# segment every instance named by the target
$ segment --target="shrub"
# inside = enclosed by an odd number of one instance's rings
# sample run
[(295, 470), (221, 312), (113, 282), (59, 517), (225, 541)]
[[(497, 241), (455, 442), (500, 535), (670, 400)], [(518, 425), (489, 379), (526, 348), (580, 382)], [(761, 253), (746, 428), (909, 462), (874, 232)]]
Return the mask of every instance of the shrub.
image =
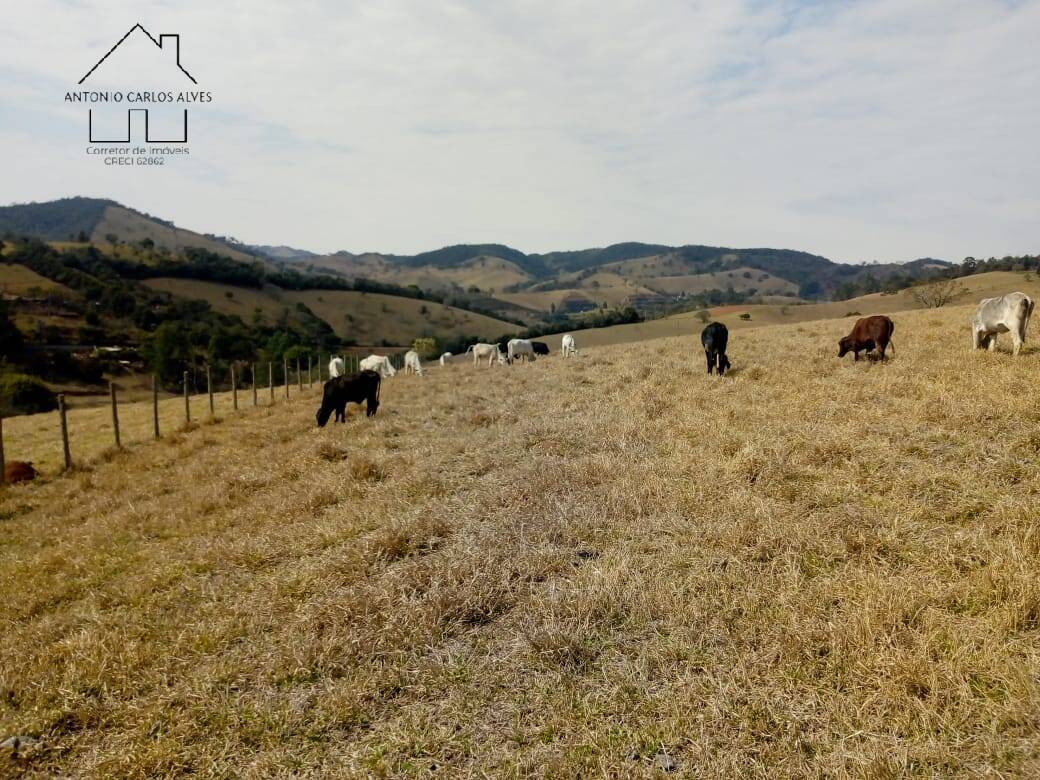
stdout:
[(0, 409), (5, 414), (27, 414), (50, 411), (58, 407), (55, 394), (38, 379), (28, 375), (16, 373), (0, 374)]
[(746, 321), (751, 319), (751, 314), (748, 312), (744, 312), (739, 315), (739, 318)]

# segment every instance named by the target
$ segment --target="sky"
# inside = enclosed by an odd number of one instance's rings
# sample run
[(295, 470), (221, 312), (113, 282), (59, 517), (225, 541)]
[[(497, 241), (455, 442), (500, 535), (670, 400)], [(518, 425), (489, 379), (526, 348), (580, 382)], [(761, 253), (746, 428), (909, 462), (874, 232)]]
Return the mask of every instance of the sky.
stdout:
[[(844, 262), (899, 262), (926, 256), (952, 260), (1040, 251), (1040, 0), (494, 0), (402, 1), (132, 0), (6, 0), (0, 33), (0, 205), (79, 195), (109, 198), (189, 228), (259, 244), (285, 244), (320, 252), (343, 250), (412, 253), (457, 243), (498, 242), (529, 252), (597, 247), (623, 241), (801, 249)], [(189, 155), (158, 166), (109, 166), (87, 153), (87, 107), (62, 100), (84, 74), (136, 22), (153, 33), (179, 33), (182, 63), (199, 84), (109, 60), (107, 77), (119, 90), (179, 88), (210, 91), (212, 103), (190, 107)], [(124, 108), (98, 105), (100, 116)]]

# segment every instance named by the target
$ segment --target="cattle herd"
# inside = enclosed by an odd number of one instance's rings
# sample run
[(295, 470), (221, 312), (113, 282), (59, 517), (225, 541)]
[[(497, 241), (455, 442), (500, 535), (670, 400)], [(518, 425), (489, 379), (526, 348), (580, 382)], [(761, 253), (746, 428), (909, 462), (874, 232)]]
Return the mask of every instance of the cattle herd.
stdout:
[[(359, 362), (360, 374), (345, 377), (345, 362), (340, 358), (333, 358), (329, 365), (330, 380), (325, 383), (322, 404), (317, 414), (318, 426), (324, 426), (334, 411), (336, 421), (345, 421), (345, 407), (347, 402), (366, 403), (366, 415), (374, 414), (379, 405), (379, 386), (382, 378), (394, 376), (396, 372), (387, 356), (370, 355)], [(1034, 303), (1025, 293), (1014, 292), (999, 297), (982, 300), (972, 319), (972, 348), (995, 350), (997, 335), (1010, 332), (1016, 357), (1024, 341)], [(892, 341), (895, 325), (888, 316), (874, 315), (858, 319), (849, 334), (839, 340), (839, 359), (851, 352), (857, 362), (861, 352), (869, 354), (876, 351), (883, 362), (889, 349), (894, 352)], [(504, 345), (497, 343), (477, 343), (467, 348), (466, 354), (472, 353), (474, 368), (486, 362), (487, 368), (532, 360), (538, 355), (550, 355), (550, 347), (544, 342), (513, 338)], [(705, 354), (708, 374), (724, 375), (731, 365), (727, 356), (728, 328), (722, 323), (710, 322), (701, 331), (701, 342)], [(404, 371), (422, 376), (423, 370), (418, 353), (413, 350), (404, 355)], [(565, 358), (577, 356), (574, 336), (567, 334), (561, 338), (561, 355)], [(441, 367), (454, 356), (445, 352), (439, 359)]]

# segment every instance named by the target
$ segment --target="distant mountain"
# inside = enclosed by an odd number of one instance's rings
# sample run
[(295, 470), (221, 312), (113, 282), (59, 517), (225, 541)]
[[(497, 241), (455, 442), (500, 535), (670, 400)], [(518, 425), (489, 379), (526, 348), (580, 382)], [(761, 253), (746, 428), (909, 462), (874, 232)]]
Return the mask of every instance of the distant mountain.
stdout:
[(194, 246), (239, 260), (293, 268), (305, 274), (326, 274), (348, 279), (362, 279), (459, 295), (481, 296), (484, 303), (503, 316), (631, 305), (647, 309), (691, 299), (714, 303), (753, 299), (777, 301), (842, 297), (878, 291), (940, 272), (951, 264), (929, 257), (902, 264), (849, 265), (793, 249), (715, 247), (699, 245), (674, 246), (629, 242), (598, 248), (530, 254), (502, 244), (460, 244), (411, 255), (340, 252), (323, 255), (283, 245), (246, 245), (219, 236), (199, 234), (108, 200), (75, 197), (47, 203), (33, 203), (0, 208), (0, 233), (32, 235), (52, 241), (148, 242), (175, 253)]
[(81, 233), (90, 236), (103, 217), (105, 210), (110, 207), (120, 207), (114, 201), (82, 197), (72, 197), (49, 202), (18, 204), (0, 208), (0, 236), (7, 234), (32, 236), (51, 241), (62, 241), (75, 240)]
[(304, 260), (317, 256), (316, 254), (309, 251), (288, 246), (248, 245), (248, 249), (257, 253), (276, 260), (287, 261)]
[(172, 222), (129, 208), (111, 200), (80, 197), (72, 197), (49, 202), (20, 204), (0, 208), (0, 235), (31, 236), (50, 241), (91, 241), (95, 243), (108, 243), (113, 238), (126, 243), (132, 243), (149, 240), (159, 247), (175, 252), (191, 247), (203, 248), (242, 261), (254, 261), (258, 258), (245, 246), (232, 244), (215, 236), (207, 236), (175, 226)]

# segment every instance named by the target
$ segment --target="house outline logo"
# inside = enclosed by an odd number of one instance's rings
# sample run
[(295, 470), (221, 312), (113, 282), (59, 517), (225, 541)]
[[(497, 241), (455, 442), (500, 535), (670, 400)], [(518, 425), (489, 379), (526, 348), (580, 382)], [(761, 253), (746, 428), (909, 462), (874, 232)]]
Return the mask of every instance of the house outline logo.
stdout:
[(115, 43), (112, 47), (77, 83), (81, 85), (109, 58), (116, 50), (123, 43), (138, 29), (159, 49), (163, 49), (165, 39), (171, 39), (175, 50), (175, 59), (177, 68), (195, 85), (199, 82), (187, 71), (181, 63), (180, 54), (180, 34), (160, 34), (157, 40), (145, 27), (137, 22), (126, 34)]
[[(181, 113), (181, 131), (172, 135), (180, 137), (152, 138), (150, 108), (127, 108), (125, 117), (126, 127), (125, 137), (95, 137), (93, 109), (88, 110), (88, 141), (93, 144), (113, 144), (131, 143), (133, 134), (133, 117), (143, 115), (144, 125), (144, 142), (154, 144), (186, 144), (188, 140), (188, 111), (184, 108)], [(158, 50), (173, 54), (172, 59), (181, 76), (189, 80), (195, 86), (199, 82), (181, 63), (180, 34), (161, 33), (156, 37), (138, 21), (78, 80), (77, 85), (83, 85), (134, 33), (140, 31)], [(115, 102), (122, 102), (125, 93), (117, 92), (113, 95)], [(126, 93), (129, 101), (133, 94)], [(138, 102), (152, 102), (147, 99)], [(109, 93), (105, 93), (107, 102)]]

